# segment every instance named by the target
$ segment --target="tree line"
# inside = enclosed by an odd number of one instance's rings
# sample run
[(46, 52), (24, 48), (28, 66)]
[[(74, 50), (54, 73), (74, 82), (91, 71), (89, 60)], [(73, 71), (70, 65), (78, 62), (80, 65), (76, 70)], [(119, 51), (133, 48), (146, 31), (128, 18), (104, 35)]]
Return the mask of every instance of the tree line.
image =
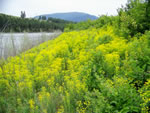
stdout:
[(67, 25), (65, 24), (72, 23), (64, 20), (56, 19), (49, 18), (48, 20), (44, 20), (40, 19), (42, 20), (31, 18), (22, 18), (8, 15), (2, 14), (0, 14), (0, 32), (38, 32), (42, 31), (47, 32), (51, 32), (56, 30), (60, 30), (63, 31), (65, 26)]

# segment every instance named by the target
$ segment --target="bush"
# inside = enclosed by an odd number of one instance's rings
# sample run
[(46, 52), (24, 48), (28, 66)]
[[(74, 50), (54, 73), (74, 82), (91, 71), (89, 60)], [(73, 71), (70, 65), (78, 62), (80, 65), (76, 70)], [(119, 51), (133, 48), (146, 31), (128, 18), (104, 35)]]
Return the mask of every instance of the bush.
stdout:
[(139, 91), (140, 95), (143, 101), (143, 103), (141, 105), (142, 109), (142, 113), (148, 113), (150, 110), (150, 79), (148, 79), (147, 82), (146, 81), (144, 85)]

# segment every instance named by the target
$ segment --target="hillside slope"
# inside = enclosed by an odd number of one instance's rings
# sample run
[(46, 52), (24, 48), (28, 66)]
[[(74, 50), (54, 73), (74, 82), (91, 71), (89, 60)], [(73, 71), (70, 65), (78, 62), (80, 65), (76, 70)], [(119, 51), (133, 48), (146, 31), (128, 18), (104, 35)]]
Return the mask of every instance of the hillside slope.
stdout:
[(69, 21), (78, 22), (85, 21), (89, 19), (94, 20), (95, 20), (99, 17), (96, 17), (96, 16), (85, 13), (75, 12), (71, 12), (67, 13), (60, 13), (48, 14), (36, 16), (35, 18), (39, 18), (39, 16), (46, 16), (47, 20), (49, 17), (61, 19)]
[(0, 68), (0, 112), (7, 113), (17, 112), (20, 113), (41, 113), (93, 113), (111, 113), (118, 112), (123, 113), (132, 112), (136, 113), (143, 112), (148, 110), (148, 104), (150, 84), (150, 77), (148, 73), (145, 69), (150, 62), (150, 56), (149, 34), (143, 35), (139, 39), (135, 38), (129, 41), (121, 37), (119, 37), (114, 34), (113, 27), (107, 27), (99, 29), (92, 29), (80, 31), (75, 31), (64, 33), (56, 39), (44, 43), (18, 56), (10, 58), (7, 62), (1, 63)]

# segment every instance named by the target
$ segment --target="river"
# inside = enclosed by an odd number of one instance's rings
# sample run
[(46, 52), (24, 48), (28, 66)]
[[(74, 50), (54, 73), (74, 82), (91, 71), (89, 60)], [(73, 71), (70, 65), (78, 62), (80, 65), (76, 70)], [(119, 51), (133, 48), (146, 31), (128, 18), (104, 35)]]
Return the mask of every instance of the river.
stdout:
[(31, 48), (35, 46), (48, 40), (54, 39), (55, 38), (62, 33), (58, 32), (54, 32), (56, 33), (0, 33), (0, 58), (2, 58), (2, 57), (6, 59), (6, 58), (10, 56), (14, 56)]

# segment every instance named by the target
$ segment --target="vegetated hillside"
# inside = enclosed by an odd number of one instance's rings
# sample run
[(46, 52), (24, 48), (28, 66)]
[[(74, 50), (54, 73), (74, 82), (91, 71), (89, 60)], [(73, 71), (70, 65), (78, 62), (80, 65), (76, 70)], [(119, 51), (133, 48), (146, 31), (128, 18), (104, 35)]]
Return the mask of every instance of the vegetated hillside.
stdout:
[[(100, 27), (94, 27), (84, 28), (85, 30), (66, 32), (55, 39), (44, 43), (30, 50), (15, 57), (11, 57), (6, 61), (1, 61), (0, 66), (0, 112), (5, 113), (19, 112), (28, 113), (28, 112), (35, 113), (47, 112), (48, 113), (116, 113), (149, 113), (150, 109), (150, 36), (150, 32), (146, 26), (148, 26), (141, 22), (139, 23), (135, 20), (126, 22), (126, 19), (132, 20), (134, 15), (126, 9), (121, 11), (122, 14), (108, 22), (100, 21)], [(133, 7), (128, 7), (134, 10), (139, 11), (144, 10), (134, 6), (147, 6), (149, 2), (132, 1), (131, 4), (135, 3)], [(139, 32), (135, 25), (140, 25), (141, 25), (143, 30)], [(135, 29), (130, 29), (135, 27)], [(148, 21), (146, 21), (147, 25)]]
[(50, 18), (48, 21), (44, 20), (40, 20), (29, 18), (24, 18), (24, 19), (19, 17), (11, 16), (3, 14), (0, 14), (0, 32), (25, 32), (23, 31), (32, 32), (48, 31), (52, 31), (59, 30), (63, 31), (65, 26), (67, 26), (65, 25), (72, 22), (65, 21), (63, 20)]
[(150, 31), (138, 39), (135, 37), (130, 41), (122, 37), (119, 37), (114, 34), (114, 28), (110, 26), (99, 29), (93, 29), (64, 33), (56, 39), (44, 43), (18, 56), (11, 58), (1, 66), (0, 71), (0, 108), (0, 112), (4, 113), (17, 112), (22, 112), (26, 113), (31, 112), (39, 113), (41, 112), (54, 113), (58, 112), (71, 113), (82, 112), (87, 113), (96, 112), (94, 113), (131, 112), (138, 113), (142, 111), (145, 113), (149, 108), (149, 101), (150, 77), (149, 73), (150, 67), (149, 68), (150, 58), (150, 47), (149, 43), (150, 37)]
[(65, 30), (66, 31), (70, 31), (77, 30), (75, 31), (83, 30), (91, 28), (100, 28), (104, 26), (111, 25), (116, 26), (114, 25), (118, 24), (118, 16), (109, 16), (103, 15), (98, 18), (99, 19), (93, 20), (89, 20), (81, 22), (75, 24), (71, 23), (66, 25)]
[(95, 20), (99, 17), (96, 17), (96, 16), (85, 13), (77, 12), (71, 12), (67, 13), (60, 13), (48, 14), (36, 16), (35, 18), (37, 18), (41, 17), (46, 16), (47, 20), (49, 17), (61, 19), (74, 22), (78, 22), (85, 21), (89, 19), (91, 20)]

